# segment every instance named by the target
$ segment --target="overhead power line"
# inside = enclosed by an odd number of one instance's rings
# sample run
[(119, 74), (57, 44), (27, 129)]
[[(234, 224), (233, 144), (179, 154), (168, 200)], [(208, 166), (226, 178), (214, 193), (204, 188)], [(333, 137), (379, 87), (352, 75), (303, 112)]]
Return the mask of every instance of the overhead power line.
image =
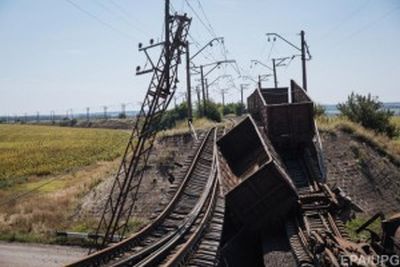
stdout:
[(194, 8), (192, 6), (188, 0), (186, 0), (186, 2), (188, 6), (192, 11), (195, 16), (196, 16), (199, 21), (204, 27), (211, 36), (212, 37), (214, 38), (217, 37), (213, 32), (206, 24), (201, 18)]
[(104, 21), (97, 16), (93, 14), (87, 10), (83, 8), (82, 7), (71, 0), (64, 0), (74, 7), (83, 13), (95, 20), (99, 23), (115, 32), (124, 37), (130, 39), (135, 39), (136, 41), (136, 38), (131, 35), (124, 32), (118, 29), (112, 25), (107, 22)]
[(333, 27), (320, 38), (320, 42), (321, 41), (325, 39), (335, 31), (352, 19), (358, 14), (365, 8), (366, 8), (371, 1), (372, 0), (366, 0), (364, 3), (355, 10), (348, 15), (348, 16), (343, 19)]
[(199, 8), (201, 11), (206, 21), (207, 22), (210, 29), (215, 36), (216, 36), (215, 30), (214, 29), (208, 18), (209, 17), (205, 14), (207, 13), (205, 12), (200, 0), (197, 0), (199, 7)]
[(101, 7), (114, 17), (122, 21), (127, 25), (139, 32), (147, 36), (149, 36), (148, 32), (147, 32), (143, 30), (132, 22), (130, 19), (133, 17), (131, 16), (127, 16), (125, 12), (124, 14), (123, 11), (126, 12), (122, 8), (112, 1), (109, 2), (117, 9), (117, 10), (109, 8), (109, 7), (99, 0), (95, 1), (95, 3)]
[(362, 27), (351, 34), (347, 37), (345, 38), (348, 39), (352, 38), (355, 36), (369, 28), (373, 26), (390, 15), (396, 11), (400, 9), (400, 6), (398, 6), (394, 8), (385, 13), (381, 16), (367, 24)]

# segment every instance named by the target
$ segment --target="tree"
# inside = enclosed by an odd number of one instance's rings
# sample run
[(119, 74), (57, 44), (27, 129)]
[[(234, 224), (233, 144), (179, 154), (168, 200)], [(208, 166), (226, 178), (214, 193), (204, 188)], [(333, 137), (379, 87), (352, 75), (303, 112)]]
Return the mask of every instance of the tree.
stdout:
[(394, 115), (394, 112), (384, 108), (383, 103), (378, 100), (378, 97), (372, 97), (370, 93), (366, 96), (355, 94), (353, 91), (345, 103), (341, 103), (336, 106), (341, 113), (341, 115), (345, 116), (352, 121), (360, 124), (365, 127), (373, 130), (380, 133), (383, 133), (392, 138), (397, 134), (397, 130), (395, 126), (390, 122), (390, 118)]

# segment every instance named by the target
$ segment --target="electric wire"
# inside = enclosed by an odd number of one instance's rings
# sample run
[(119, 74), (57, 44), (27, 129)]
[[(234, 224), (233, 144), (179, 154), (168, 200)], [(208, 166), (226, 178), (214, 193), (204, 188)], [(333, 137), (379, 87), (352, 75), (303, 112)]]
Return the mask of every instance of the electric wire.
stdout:
[(137, 39), (133, 36), (122, 31), (118, 29), (109, 23), (104, 21), (99, 17), (90, 12), (82, 7), (71, 0), (64, 0), (68, 3), (80, 11), (93, 19), (104, 26), (119, 34), (119, 35), (124, 37), (130, 39), (137, 41)]

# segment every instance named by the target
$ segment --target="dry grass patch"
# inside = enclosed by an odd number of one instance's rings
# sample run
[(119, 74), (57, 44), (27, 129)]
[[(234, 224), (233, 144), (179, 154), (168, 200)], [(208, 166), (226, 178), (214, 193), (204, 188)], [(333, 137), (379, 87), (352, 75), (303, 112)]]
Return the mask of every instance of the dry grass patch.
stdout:
[(338, 117), (328, 118), (330, 117), (319, 117), (317, 120), (318, 126), (321, 131), (329, 132), (333, 134), (336, 130), (340, 130), (352, 134), (356, 138), (360, 140), (377, 149), (377, 151), (386, 156), (394, 163), (398, 166), (400, 166), (400, 143), (398, 139), (391, 139), (386, 136), (367, 129), (356, 123), (354, 123), (344, 118)]
[(78, 209), (79, 200), (107, 177), (112, 176), (117, 168), (120, 161), (119, 159), (111, 162), (99, 162), (91, 166), (86, 167), (72, 173), (59, 175), (49, 179), (29, 182), (25, 184), (16, 186), (13, 190), (0, 190), (0, 195), (3, 202), (0, 208), (0, 239), (13, 240), (28, 242), (54, 242), (56, 230), (74, 229), (80, 223), (74, 220), (75, 213)]

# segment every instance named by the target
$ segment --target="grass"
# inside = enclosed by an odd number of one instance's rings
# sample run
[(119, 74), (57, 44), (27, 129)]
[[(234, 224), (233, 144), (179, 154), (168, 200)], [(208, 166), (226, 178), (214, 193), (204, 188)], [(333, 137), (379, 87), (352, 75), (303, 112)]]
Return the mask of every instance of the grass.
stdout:
[[(80, 221), (74, 219), (75, 212), (79, 209), (80, 200), (98, 184), (106, 178), (114, 175), (120, 160), (117, 159), (113, 161), (103, 161), (66, 173), (57, 175), (36, 181), (29, 182), (0, 190), (0, 198), (3, 204), (0, 205), (0, 240), (27, 242), (54, 243), (63, 243), (67, 242), (61, 238), (55, 238), (55, 230), (83, 230), (88, 229), (93, 230), (97, 225), (96, 218), (88, 218), (85, 225)], [(28, 194), (23, 194), (35, 188), (39, 188)]]
[[(365, 223), (368, 219), (363, 217), (356, 217), (346, 223), (346, 228), (351, 240), (356, 241), (365, 241), (370, 237), (368, 232), (367, 231), (363, 231), (358, 234), (356, 232), (357, 229)], [(375, 221), (367, 228), (378, 234), (380, 234), (381, 230), (381, 220), (379, 219)]]
[[(366, 143), (377, 150), (378, 152), (387, 157), (395, 164), (400, 167), (400, 139), (398, 138), (391, 139), (386, 136), (365, 128), (358, 124), (352, 122), (344, 118), (340, 117), (319, 117), (317, 120), (318, 126), (320, 130), (334, 134), (336, 130), (340, 130), (353, 135), (353, 136), (361, 141)], [(397, 117), (392, 119), (397, 122), (400, 128), (400, 119)]]
[[(28, 177), (36, 176), (41, 177), (47, 175), (53, 175), (68, 171), (76, 168), (90, 165), (98, 161), (107, 161), (112, 160), (121, 155), (128, 139), (128, 133), (121, 131), (98, 129), (86, 129), (59, 127), (23, 125), (0, 125), (0, 188), (8, 187), (27, 182)], [(30, 185), (34, 187), (35, 183)]]
[[(81, 241), (73, 241), (54, 236), (57, 230), (63, 230), (83, 232), (93, 232), (97, 226), (99, 218), (89, 215), (77, 216), (83, 198), (105, 179), (114, 176), (120, 162), (119, 156), (121, 156), (129, 136), (128, 131), (96, 129), (86, 129), (46, 126), (18, 125), (0, 125), (0, 240), (47, 243), (73, 244), (82, 244)], [(138, 231), (146, 222), (135, 218), (129, 224), (129, 231)], [(202, 118), (193, 122), (196, 129), (209, 127), (215, 124)], [(174, 134), (180, 132), (187, 132), (186, 122), (180, 122), (176, 128), (163, 134)]]
[(104, 179), (114, 175), (130, 134), (125, 131), (98, 129), (87, 129), (45, 126), (21, 125), (0, 125), (0, 240), (50, 243), (65, 242), (55, 236), (55, 230), (73, 229), (80, 223), (73, 219), (75, 213), (82, 198)]

